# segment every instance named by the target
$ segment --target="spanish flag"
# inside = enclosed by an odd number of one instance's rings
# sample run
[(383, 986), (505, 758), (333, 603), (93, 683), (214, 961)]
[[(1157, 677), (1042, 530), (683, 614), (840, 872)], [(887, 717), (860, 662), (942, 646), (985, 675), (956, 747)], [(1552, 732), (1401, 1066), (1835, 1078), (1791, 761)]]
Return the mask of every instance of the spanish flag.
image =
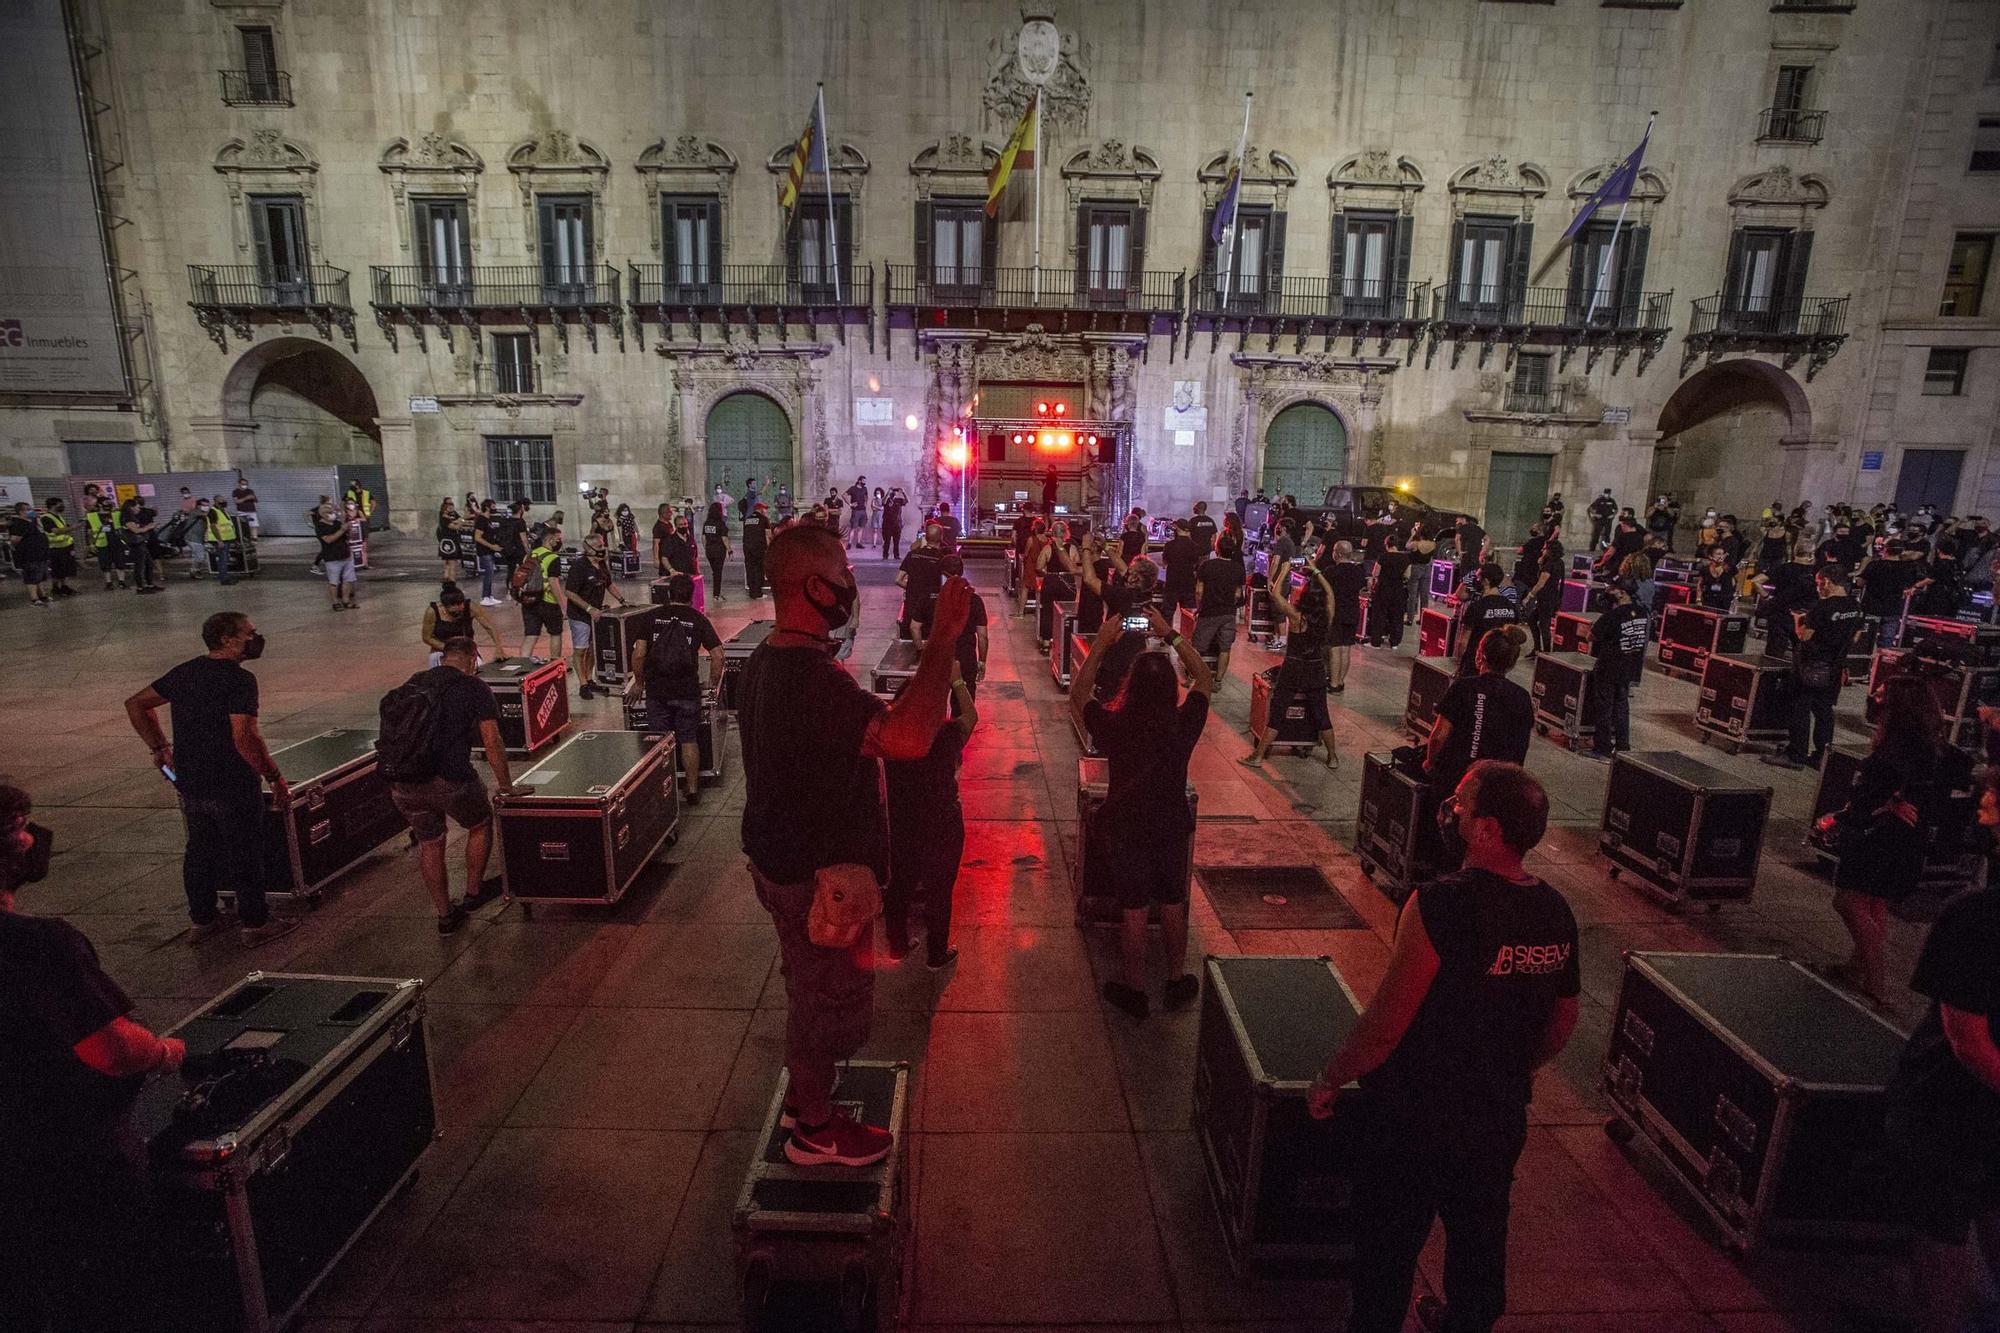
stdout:
[(984, 211), (989, 218), (997, 213), (1000, 197), (1012, 173), (1017, 166), (1032, 170), (1035, 164), (1035, 153), (1038, 140), (1038, 123), (1039, 91), (1031, 99), (1018, 126), (1003, 149), (988, 179), (989, 188)]
[(828, 168), (822, 120), (822, 103), (816, 95), (813, 109), (804, 128), (797, 139), (788, 169), (779, 186), (778, 201), (783, 212), (788, 215), (796, 205), (806, 174), (810, 171), (826, 172)]

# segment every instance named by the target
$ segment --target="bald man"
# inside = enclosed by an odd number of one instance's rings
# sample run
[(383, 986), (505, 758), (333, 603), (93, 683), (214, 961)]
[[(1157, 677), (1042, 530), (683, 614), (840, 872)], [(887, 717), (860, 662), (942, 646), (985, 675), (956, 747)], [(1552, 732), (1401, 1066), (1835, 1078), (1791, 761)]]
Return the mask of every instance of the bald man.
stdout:
[(867, 693), (833, 659), (840, 633), (855, 623), (858, 591), (842, 537), (825, 527), (804, 523), (782, 527), (766, 552), (777, 625), (743, 668), (738, 713), (747, 789), (741, 836), (757, 894), (778, 931), (788, 999), (785, 1059), (791, 1081), (784, 1113), (787, 1158), (799, 1166), (861, 1166), (881, 1160), (894, 1144), (889, 1130), (857, 1123), (832, 1105), (836, 1066), (866, 1043), (872, 1017), (872, 914), (815, 942), (810, 919), (819, 880), (845, 887), (848, 902), (878, 901), (889, 854), (880, 760), (921, 760), (945, 719), (955, 647), (968, 617), (973, 590), (962, 576), (943, 581), (931, 612), (931, 633), (912, 678), (892, 705)]

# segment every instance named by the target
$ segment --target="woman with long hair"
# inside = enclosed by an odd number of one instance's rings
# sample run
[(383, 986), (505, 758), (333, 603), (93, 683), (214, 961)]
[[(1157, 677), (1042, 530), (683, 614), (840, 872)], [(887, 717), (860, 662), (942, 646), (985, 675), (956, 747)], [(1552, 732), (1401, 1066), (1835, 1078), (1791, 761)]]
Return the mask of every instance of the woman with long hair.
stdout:
[(869, 496), (868, 517), (869, 546), (875, 549), (881, 549), (882, 518), (886, 500), (885, 489), (877, 485)]
[(715, 600), (726, 600), (723, 582), (723, 570), (732, 548), (729, 541), (729, 528), (724, 505), (718, 501), (710, 503), (702, 527), (702, 537), (705, 553), (710, 569), (709, 581)]
[(508, 657), (510, 653), (497, 628), (481, 606), (473, 602), (454, 580), (447, 579), (442, 582), (438, 599), (428, 604), (422, 618), (420, 637), (429, 653), (428, 666), (440, 665), (442, 651), (452, 638), (464, 638), (476, 641), (482, 631), (491, 646), (494, 660)]
[(1885, 682), (1873, 745), (1856, 778), (1847, 806), (1834, 819), (1839, 857), (1835, 873), (1833, 906), (1854, 941), (1849, 959), (1828, 971), (1831, 978), (1879, 1003), (1885, 998), (1885, 953), (1889, 908), (1918, 887), (1929, 839), (1928, 833), (1943, 797), (1971, 781), (1971, 758), (1946, 743), (1940, 711), (1928, 683), (1916, 676), (1896, 676)]
[(1073, 683), (1070, 698), (1087, 733), (1109, 764), (1108, 792), (1087, 833), (1093, 858), (1101, 857), (1121, 910), (1120, 976), (1104, 983), (1104, 999), (1137, 1020), (1147, 1017), (1148, 921), (1154, 909), (1160, 916), (1167, 977), (1163, 994), (1168, 1007), (1182, 1007), (1199, 995), (1199, 978), (1186, 971), (1189, 843), (1195, 824), (1186, 796), (1189, 759), (1208, 716), (1213, 677), (1198, 652), (1150, 606), (1146, 635), (1163, 641), (1177, 657), (1190, 683), (1184, 700), (1174, 664), (1163, 651), (1140, 651), (1108, 705), (1093, 698), (1098, 673), (1108, 651), (1127, 634), (1122, 614), (1107, 614)]
[(460, 515), (452, 498), (448, 496), (441, 500), (436, 517), (435, 536), (439, 544), (442, 567), (441, 579), (445, 582), (454, 582), (460, 571), (461, 562), (456, 555), (447, 557), (442, 554), (446, 542), (457, 542), (459, 537)]

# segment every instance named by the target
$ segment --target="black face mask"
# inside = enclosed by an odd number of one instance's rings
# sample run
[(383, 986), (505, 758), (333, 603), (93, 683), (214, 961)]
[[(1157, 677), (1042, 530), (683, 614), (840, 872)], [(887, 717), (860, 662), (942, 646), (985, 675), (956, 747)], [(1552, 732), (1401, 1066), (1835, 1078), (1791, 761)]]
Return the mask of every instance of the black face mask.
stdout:
[(29, 821), (24, 827), (31, 840), (26, 848), (10, 847), (0, 857), (0, 888), (13, 889), (23, 884), (39, 882), (47, 877), (52, 850), (53, 835), (52, 830)]
[(263, 654), (267, 641), (261, 633), (249, 636), (244, 643), (242, 655), (242, 660), (251, 661), (259, 659)]
[(824, 605), (809, 597), (807, 598), (822, 617), (830, 632), (837, 631), (855, 619), (855, 607), (858, 596), (858, 587), (852, 584), (841, 584), (822, 579), (833, 595), (833, 604)]

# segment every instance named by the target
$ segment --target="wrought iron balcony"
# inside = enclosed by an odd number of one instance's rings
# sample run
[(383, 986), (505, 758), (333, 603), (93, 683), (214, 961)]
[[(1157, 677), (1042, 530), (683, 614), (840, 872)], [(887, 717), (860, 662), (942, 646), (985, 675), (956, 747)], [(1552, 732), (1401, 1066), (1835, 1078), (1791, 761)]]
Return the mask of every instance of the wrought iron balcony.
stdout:
[(1481, 367), (1496, 344), (1560, 347), (1559, 369), (1564, 369), (1577, 349), (1585, 351), (1587, 369), (1593, 369), (1605, 350), (1612, 352), (1614, 374), (1633, 351), (1639, 353), (1638, 372), (1642, 374), (1664, 343), (1669, 330), (1672, 292), (1647, 292), (1615, 288), (1509, 288), (1452, 283), (1435, 292), (1426, 359), (1427, 366), (1441, 343), (1451, 343), (1451, 366), (1455, 368), (1464, 345), (1477, 342)]
[(1769, 11), (1773, 13), (1827, 13), (1842, 14), (1851, 13), (1856, 7), (1855, 3), (1839, 2), (1832, 0), (1774, 0)]
[(1809, 297), (1745, 303), (1720, 294), (1695, 300), (1682, 364), (1684, 375), (1695, 359), (1705, 354), (1711, 362), (1723, 351), (1773, 351), (1781, 354), (1787, 370), (1804, 357), (1807, 361), (1806, 377), (1809, 382), (1846, 341), (1849, 297)]
[(1053, 333), (1099, 330), (1174, 334), (1178, 330), (1185, 301), (1185, 272), (1116, 269), (1084, 274), (1072, 268), (918, 266), (913, 264), (887, 264), (886, 303), (890, 328), (966, 327), (1018, 331), (1033, 322)]
[(220, 70), (221, 98), (226, 105), (256, 107), (290, 107), (294, 105), (291, 77), (288, 72), (271, 70)]
[(349, 294), (349, 271), (326, 264), (291, 266), (249, 265), (188, 265), (192, 309), (199, 324), (225, 352), (228, 332), (249, 341), (253, 322), (275, 322), (288, 326), (302, 319), (329, 341), (336, 326), (352, 345), (355, 341), (355, 320)]
[(1189, 343), (1196, 328), (1209, 329), (1213, 346), (1225, 329), (1234, 328), (1242, 340), (1257, 332), (1265, 333), (1268, 350), (1274, 350), (1278, 337), (1292, 336), (1295, 352), (1302, 352), (1307, 339), (1318, 336), (1327, 351), (1336, 337), (1351, 337), (1353, 354), (1359, 355), (1362, 342), (1371, 337), (1378, 341), (1378, 355), (1386, 356), (1392, 341), (1409, 338), (1413, 348), (1427, 322), (1429, 283), (1287, 275), (1275, 278), (1231, 276), (1226, 288), (1222, 274), (1204, 269), (1190, 294)]
[(736, 325), (747, 328), (754, 342), (768, 326), (781, 333), (790, 324), (803, 324), (814, 338), (821, 324), (832, 325), (843, 343), (849, 323), (865, 326), (873, 350), (874, 273), (869, 265), (842, 264), (837, 276), (832, 266), (797, 266), (778, 264), (726, 264), (718, 267), (650, 264), (629, 266), (631, 308), (642, 342), (645, 322), (658, 323), (665, 337), (674, 337), (677, 324), (698, 341), (706, 323), (718, 324), (725, 334)]
[(397, 323), (411, 328), (421, 348), (425, 343), (426, 324), (440, 332), (451, 346), (454, 325), (475, 331), (483, 322), (551, 323), (566, 350), (570, 324), (580, 324), (595, 351), (599, 322), (611, 330), (623, 348), (624, 330), (620, 272), (614, 265), (590, 265), (551, 269), (536, 265), (477, 265), (450, 267), (408, 265), (371, 267), (371, 282), (376, 322), (393, 347), (397, 345)]
[(1795, 108), (1771, 107), (1761, 113), (1758, 137), (1761, 141), (1815, 144), (1821, 142), (1827, 113), (1823, 110), (1810, 110)]
[(1567, 391), (1560, 386), (1544, 386), (1540, 388), (1528, 388), (1509, 384), (1504, 400), (1505, 412), (1544, 416), (1564, 414), (1567, 410)]

